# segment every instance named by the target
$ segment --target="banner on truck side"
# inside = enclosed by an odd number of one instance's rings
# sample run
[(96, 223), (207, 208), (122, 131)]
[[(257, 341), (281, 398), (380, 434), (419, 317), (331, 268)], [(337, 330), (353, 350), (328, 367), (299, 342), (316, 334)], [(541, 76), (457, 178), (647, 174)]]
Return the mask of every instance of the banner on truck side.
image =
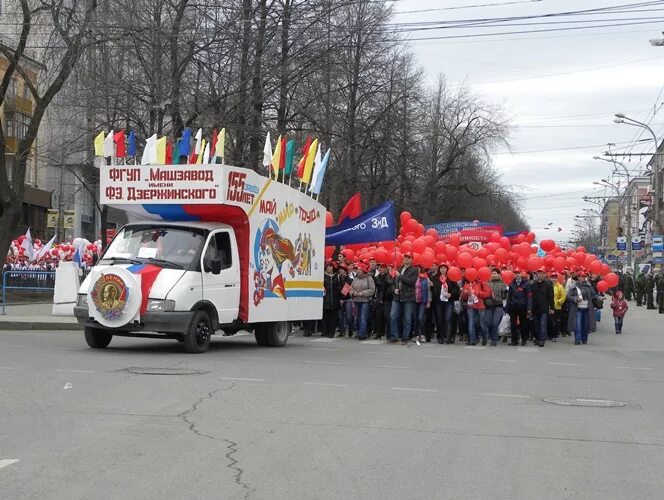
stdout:
[(224, 197), (223, 186), (223, 169), (221, 165), (198, 165), (194, 168), (183, 165), (119, 165), (100, 168), (100, 204), (136, 204), (169, 203), (180, 202), (190, 204), (198, 204), (221, 203)]

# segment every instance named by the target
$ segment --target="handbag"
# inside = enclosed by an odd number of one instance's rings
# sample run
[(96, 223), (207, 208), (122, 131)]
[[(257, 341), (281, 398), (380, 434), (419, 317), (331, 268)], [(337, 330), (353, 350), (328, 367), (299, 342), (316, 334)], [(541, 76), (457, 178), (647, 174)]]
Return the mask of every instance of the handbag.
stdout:
[(593, 297), (592, 301), (594, 308), (598, 310), (603, 309), (604, 301), (602, 297), (600, 296), (596, 296), (594, 297)]

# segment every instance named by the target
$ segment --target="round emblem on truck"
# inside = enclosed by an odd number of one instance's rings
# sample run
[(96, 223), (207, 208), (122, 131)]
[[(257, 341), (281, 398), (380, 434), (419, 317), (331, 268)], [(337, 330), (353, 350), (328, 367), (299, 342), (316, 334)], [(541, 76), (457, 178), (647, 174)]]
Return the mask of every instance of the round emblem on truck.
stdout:
[(129, 291), (126, 284), (122, 278), (116, 274), (102, 274), (95, 284), (91, 293), (92, 302), (103, 318), (107, 320), (115, 320), (121, 318), (126, 306), (128, 299)]

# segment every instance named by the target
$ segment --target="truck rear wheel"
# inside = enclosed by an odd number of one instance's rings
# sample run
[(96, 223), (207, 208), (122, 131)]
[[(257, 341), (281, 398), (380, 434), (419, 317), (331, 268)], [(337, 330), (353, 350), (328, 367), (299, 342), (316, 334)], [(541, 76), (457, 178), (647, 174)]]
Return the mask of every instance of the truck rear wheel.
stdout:
[(199, 310), (194, 314), (188, 331), (183, 337), (183, 343), (185, 352), (190, 353), (201, 353), (206, 351), (209, 346), (212, 333), (211, 322), (208, 314), (204, 310)]
[(85, 339), (89, 347), (98, 349), (105, 348), (108, 346), (112, 339), (113, 335), (105, 330), (88, 327), (85, 327), (84, 332)]
[(291, 329), (291, 322), (277, 322), (270, 324), (271, 328), (269, 328), (267, 337), (268, 345), (275, 347), (281, 347), (286, 345)]

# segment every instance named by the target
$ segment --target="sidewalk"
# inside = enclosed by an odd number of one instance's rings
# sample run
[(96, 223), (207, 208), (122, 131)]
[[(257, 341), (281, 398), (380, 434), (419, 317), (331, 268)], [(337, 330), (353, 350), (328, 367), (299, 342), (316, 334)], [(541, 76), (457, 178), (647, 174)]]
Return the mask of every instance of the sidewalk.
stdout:
[(33, 303), (29, 304), (6, 305), (6, 315), (0, 315), (0, 330), (81, 330), (74, 316), (55, 316), (51, 315), (52, 303)]

